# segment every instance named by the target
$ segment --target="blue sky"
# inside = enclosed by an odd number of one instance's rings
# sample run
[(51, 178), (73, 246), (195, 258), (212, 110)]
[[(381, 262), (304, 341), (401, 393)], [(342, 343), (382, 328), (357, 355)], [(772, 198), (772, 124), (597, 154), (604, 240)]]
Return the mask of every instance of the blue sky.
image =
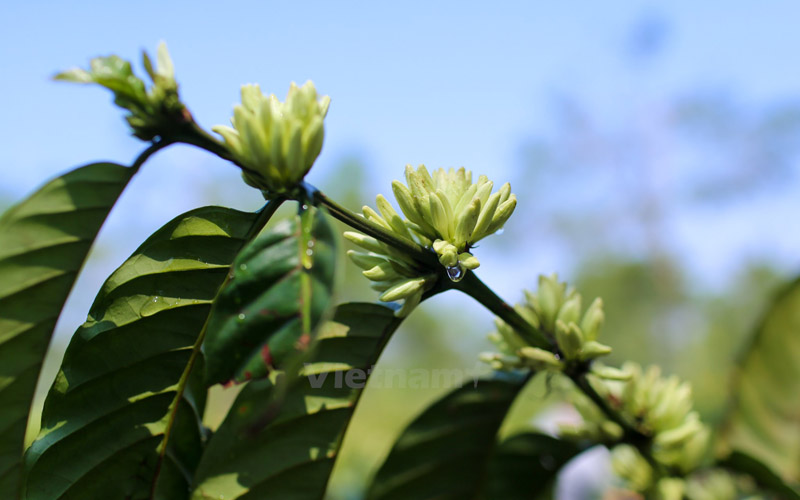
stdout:
[[(547, 105), (554, 92), (566, 89), (583, 97), (592, 107), (613, 119), (621, 104), (635, 99), (654, 99), (699, 85), (724, 87), (747, 99), (766, 100), (795, 95), (800, 87), (800, 65), (794, 63), (800, 35), (795, 27), (800, 8), (788, 2), (761, 2), (756, 10), (749, 2), (671, 2), (667, 7), (653, 2), (500, 2), (493, 10), (478, 2), (405, 2), (392, 4), (369, 2), (251, 2), (140, 2), (125, 5), (112, 2), (6, 2), (0, 9), (0, 39), (5, 77), (0, 81), (5, 117), (0, 123), (6, 149), (3, 190), (19, 197), (45, 177), (92, 158), (129, 159), (141, 146), (126, 136), (119, 114), (103, 91), (50, 82), (47, 78), (57, 70), (86, 63), (91, 56), (112, 53), (138, 60), (140, 49), (154, 50), (157, 41), (166, 39), (175, 60), (184, 98), (203, 125), (226, 122), (242, 82), (259, 82), (263, 88), (283, 96), (290, 81), (314, 80), (321, 91), (333, 96), (325, 152), (314, 174), (324, 175), (345, 154), (358, 151), (379, 171), (376, 181), (390, 179), (406, 163), (465, 165), (500, 177), (516, 165), (519, 141), (547, 124)], [(635, 71), (624, 55), (632, 27), (648, 14), (669, 22), (670, 42), (658, 65)]]
[[(184, 100), (204, 127), (227, 122), (241, 83), (261, 83), (262, 89), (284, 96), (290, 81), (314, 80), (319, 91), (332, 97), (323, 152), (309, 179), (323, 189), (342, 159), (355, 155), (365, 161), (374, 192), (385, 191), (407, 163), (435, 166), (463, 165), (500, 181), (521, 178), (521, 143), (552, 130), (552, 97), (568, 92), (609, 125), (628, 119), (637, 106), (658, 103), (692, 89), (709, 88), (732, 94), (752, 107), (800, 97), (799, 31), (800, 5), (789, 2), (653, 2), (497, 2), (490, 9), (486, 2), (154, 2), (4, 2), (0, 8), (0, 43), (4, 78), (0, 79), (3, 107), (0, 134), (4, 141), (0, 196), (17, 200), (49, 177), (94, 159), (129, 162), (143, 146), (127, 133), (120, 114), (103, 90), (49, 81), (56, 71), (87, 63), (92, 56), (114, 53), (138, 61), (141, 48), (152, 52), (160, 39), (169, 43)], [(177, 214), (209, 200), (251, 210), (260, 205), (260, 195), (242, 186), (234, 168), (186, 146), (161, 153), (138, 175), (104, 230), (98, 261), (79, 285), (96, 290), (102, 279), (153, 230)], [(670, 231), (694, 268), (713, 278), (748, 256), (762, 254), (796, 270), (800, 241), (792, 234), (800, 195), (785, 192), (726, 210), (677, 214), (670, 222)], [(484, 262), (486, 279), (511, 298), (517, 296), (521, 278), (529, 287), (537, 274), (567, 266), (558, 250), (542, 248), (535, 265), (523, 270), (497, 252), (496, 244)], [(644, 23), (660, 25), (668, 40), (655, 62), (637, 59), (631, 48), (631, 35)], [(535, 232), (536, 223), (520, 220), (513, 228)], [(75, 310), (87, 310), (91, 293), (77, 299)], [(525, 199), (520, 200), (520, 214), (525, 214)], [(112, 228), (127, 223), (125, 232)]]

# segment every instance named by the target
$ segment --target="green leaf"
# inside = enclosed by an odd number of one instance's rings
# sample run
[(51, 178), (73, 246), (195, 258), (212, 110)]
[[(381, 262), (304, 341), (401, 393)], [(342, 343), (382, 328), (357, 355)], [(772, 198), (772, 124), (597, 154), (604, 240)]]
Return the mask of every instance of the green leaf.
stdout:
[(729, 450), (738, 450), (758, 459), (786, 480), (796, 482), (800, 481), (800, 313), (800, 279), (786, 288), (774, 301), (757, 330), (735, 373), (734, 383), (732, 392), (734, 400), (722, 434), (723, 447)]
[[(527, 377), (508, 374), (494, 379), (478, 380), (476, 385), (466, 385), (451, 392), (430, 406), (408, 426), (398, 439), (373, 481), (367, 495), (372, 500), (446, 498), (458, 499), (479, 498), (533, 498), (539, 493), (545, 491), (561, 466), (579, 451), (573, 445), (537, 434), (526, 434), (515, 436), (497, 444), (498, 432), (512, 405), (527, 381)], [(552, 459), (540, 461), (544, 455)]]
[(759, 461), (741, 452), (733, 451), (720, 465), (751, 476), (760, 488), (776, 493), (782, 498), (786, 500), (800, 500), (800, 492), (790, 487), (768, 467)]
[(336, 256), (336, 238), (322, 211), (310, 209), (297, 216), (283, 221), (261, 234), (241, 252), (235, 261), (233, 278), (223, 290), (212, 313), (205, 342), (203, 347), (207, 360), (206, 372), (208, 384), (234, 380), (240, 382), (268, 375), (273, 368), (282, 368), (287, 357), (308, 346), (331, 304)]
[(28, 416), (42, 362), (59, 315), (96, 236), (110, 210), (136, 170), (112, 163), (97, 163), (81, 167), (51, 181), (25, 200), (7, 211), (0, 219), (0, 356), (0, 498), (16, 498), (19, 488), (21, 464)]
[(268, 379), (252, 381), (241, 392), (224, 422), (211, 439), (197, 472), (193, 499), (315, 499), (322, 499), (345, 431), (361, 392), (364, 380), (360, 376), (372, 367), (386, 343), (401, 322), (388, 307), (372, 304), (352, 303), (339, 306), (333, 320), (322, 328), (300, 377), (289, 383), (280, 378), (276, 386)]
[(44, 405), (41, 434), (26, 453), (26, 495), (27, 500), (146, 498), (174, 500), (187, 497), (190, 478), (202, 451), (204, 433), (201, 422), (206, 392), (201, 375), (202, 362), (197, 341), (210, 312), (211, 305), (255, 221), (257, 215), (218, 207), (207, 207), (188, 212), (171, 221), (148, 238), (132, 256), (108, 278), (92, 306), (87, 322), (77, 330), (66, 352), (61, 369)]
[(520, 500), (543, 497), (554, 485), (557, 473), (566, 464), (583, 450), (573, 443), (557, 439), (547, 435), (535, 433), (522, 433), (507, 438), (497, 445), (489, 462), (486, 481), (482, 496), (489, 499)]

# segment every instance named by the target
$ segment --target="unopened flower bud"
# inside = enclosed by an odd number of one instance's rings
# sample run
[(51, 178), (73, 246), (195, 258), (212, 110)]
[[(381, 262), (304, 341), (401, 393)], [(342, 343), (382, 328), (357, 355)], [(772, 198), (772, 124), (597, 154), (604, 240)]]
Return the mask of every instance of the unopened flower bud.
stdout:
[(598, 297), (591, 304), (584, 314), (583, 319), (580, 325), (585, 338), (588, 341), (592, 341), (597, 340), (599, 331), (604, 321), (603, 304), (602, 299)]
[(568, 360), (578, 359), (580, 354), (581, 348), (583, 344), (583, 340), (581, 332), (575, 323), (565, 324), (559, 320), (556, 323), (556, 339), (559, 347)]
[(275, 95), (263, 95), (258, 85), (244, 85), (241, 91), (242, 103), (234, 107), (233, 127), (217, 126), (211, 128), (223, 137), (229, 150), (238, 163), (244, 168), (244, 177), (247, 182), (269, 194), (285, 193), (295, 187), (305, 176), (321, 151), (324, 137), (324, 121), (331, 100), (326, 96), (319, 98), (312, 82), (308, 81), (301, 88), (292, 83), (285, 102), (280, 102)]
[(589, 360), (610, 354), (612, 352), (612, 348), (606, 345), (593, 341), (583, 342), (581, 347), (580, 358), (582, 360)]
[(580, 317), (581, 305), (581, 296), (578, 294), (574, 294), (563, 303), (557, 315), (557, 320), (559, 320), (566, 324), (573, 323), (577, 324)]
[(522, 361), (536, 370), (560, 370), (562, 367), (562, 363), (552, 352), (534, 347), (527, 346), (522, 348), (517, 352), (522, 359)]

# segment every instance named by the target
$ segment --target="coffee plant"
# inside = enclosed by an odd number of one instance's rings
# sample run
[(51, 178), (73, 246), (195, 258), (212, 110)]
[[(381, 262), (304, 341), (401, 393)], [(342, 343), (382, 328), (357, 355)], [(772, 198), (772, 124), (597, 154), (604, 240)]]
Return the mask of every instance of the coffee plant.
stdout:
[[(463, 292), (497, 316), (492, 351), (480, 355), (490, 374), (450, 392), (423, 411), (400, 435), (366, 491), (367, 499), (549, 499), (560, 468), (591, 447), (609, 448), (617, 485), (605, 498), (691, 499), (800, 498), (800, 281), (788, 285), (772, 304), (735, 370), (727, 418), (718, 429), (705, 424), (693, 407), (691, 387), (677, 378), (630, 362), (614, 367), (599, 361), (613, 349), (602, 342), (603, 301), (588, 301), (554, 275), (542, 277), (517, 306), (508, 305), (480, 280), (477, 243), (501, 230), (518, 203), (507, 182), (498, 187), (487, 177), (463, 169), (405, 168), (404, 180), (391, 183), (394, 203), (382, 195), (355, 215), (303, 180), (322, 150), (329, 97), (320, 97), (312, 83), (291, 86), (284, 101), (245, 84), (229, 125), (203, 130), (181, 98), (170, 58), (163, 43), (154, 62), (143, 54), (149, 84), (134, 74), (130, 63), (116, 56), (93, 58), (89, 68), (64, 71), (56, 79), (101, 86), (111, 91), (133, 134), (148, 145), (130, 166), (107, 162), (84, 165), (52, 180), (0, 217), (0, 499), (323, 499), (345, 434), (358, 436), (359, 429), (349, 425), (370, 370), (398, 326), (427, 298), (453, 290)], [(57, 319), (102, 224), (131, 179), (153, 154), (178, 142), (196, 146), (238, 167), (246, 184), (261, 192), (267, 204), (253, 213), (213, 205), (179, 215), (150, 236), (104, 282), (83, 325), (74, 333), (40, 415), (31, 413), (33, 395)], [(563, 390), (583, 420), (561, 425), (558, 432), (499, 433), (511, 408), (533, 376), (545, 376), (553, 390)], [(334, 303), (341, 242), (332, 218), (351, 227), (343, 236), (358, 248), (346, 253), (377, 293), (378, 303)], [(243, 385), (222, 424), (212, 432), (202, 424), (208, 390), (217, 383)], [(41, 431), (26, 448), (26, 429), (30, 420), (41, 420)], [(278, 208), (288, 203), (296, 207), (292, 216), (268, 224)]]

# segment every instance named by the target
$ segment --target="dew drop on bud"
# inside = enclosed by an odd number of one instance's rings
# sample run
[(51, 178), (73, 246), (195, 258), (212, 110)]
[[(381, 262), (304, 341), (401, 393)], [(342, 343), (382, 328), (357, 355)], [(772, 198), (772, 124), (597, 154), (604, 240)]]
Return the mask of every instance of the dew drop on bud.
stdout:
[(463, 270), (460, 266), (450, 266), (446, 268), (447, 274), (449, 279), (454, 282), (458, 282), (462, 280), (465, 274)]

